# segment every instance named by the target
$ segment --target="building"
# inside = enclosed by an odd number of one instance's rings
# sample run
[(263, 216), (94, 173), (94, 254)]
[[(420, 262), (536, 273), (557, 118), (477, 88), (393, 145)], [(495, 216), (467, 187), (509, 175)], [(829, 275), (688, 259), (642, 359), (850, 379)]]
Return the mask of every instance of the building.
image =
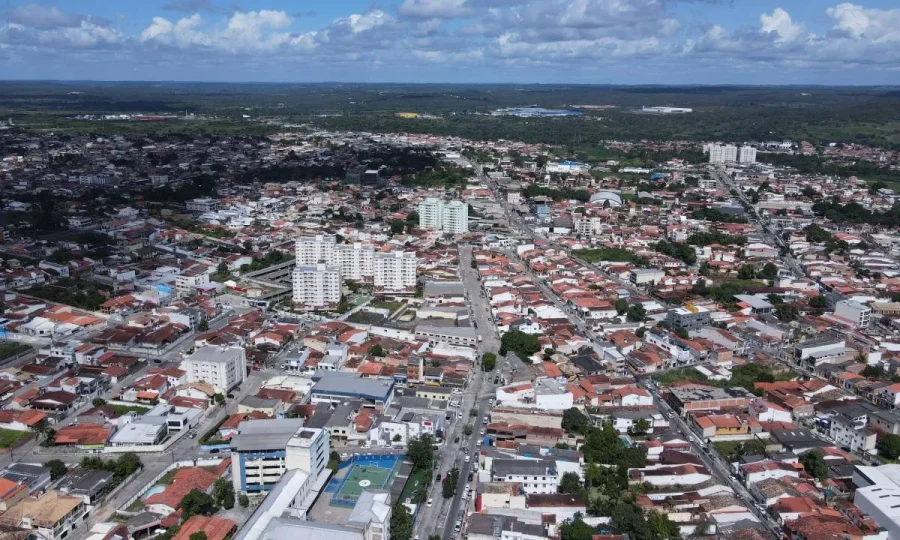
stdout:
[(738, 161), (738, 149), (736, 146), (729, 144), (725, 145), (717, 144), (708, 145), (709, 159), (709, 163), (717, 163), (734, 162)]
[(243, 347), (227, 347), (205, 346), (197, 349), (192, 355), (182, 362), (181, 369), (186, 372), (188, 383), (203, 382), (209, 383), (217, 393), (225, 394), (232, 388), (244, 381), (246, 374), (246, 355)]
[(855, 489), (853, 502), (882, 528), (887, 529), (889, 539), (900, 538), (900, 465), (891, 464), (876, 467), (859, 465), (854, 468), (852, 479)]
[[(528, 523), (515, 517), (490, 514), (472, 514), (466, 530), (466, 540), (494, 540), (498, 539), (507, 540), (542, 540), (549, 537), (541, 524), (533, 523)], [(563, 521), (558, 519), (557, 523)]]
[(332, 372), (318, 372), (313, 376), (315, 382), (310, 391), (310, 399), (312, 403), (331, 403), (338, 404), (350, 399), (361, 399), (368, 405), (385, 408), (390, 405), (394, 391), (394, 380), (363, 377), (359, 373), (336, 371)]
[(218, 211), (221, 207), (220, 200), (208, 198), (198, 198), (186, 202), (186, 208), (188, 211), (201, 213), (214, 212)]
[(756, 162), (757, 148), (745, 145), (740, 147), (739, 154), (739, 163), (748, 164)]
[(857, 452), (863, 454), (870, 453), (875, 450), (876, 438), (876, 433), (866, 427), (866, 418), (863, 414), (861, 422), (859, 418), (853, 418), (848, 415), (843, 413), (839, 413), (831, 418), (831, 422), (829, 428), (829, 435), (834, 441), (836, 446), (844, 448), (848, 448), (853, 452)]
[(668, 398), (673, 407), (682, 412), (697, 410), (718, 410), (724, 408), (746, 408), (755, 398), (754, 394), (741, 387), (727, 388), (721, 388), (698, 384), (686, 384), (667, 388)]
[(322, 474), (327, 464), (330, 445), (328, 431), (319, 429), (303, 427), (304, 419), (263, 419), (259, 420), (245, 420), (239, 424), (237, 432), (230, 441), (232, 456), (232, 480), (235, 491), (250, 493), (270, 491), (288, 470), (303, 470), (307, 476), (315, 480)]
[(419, 226), (424, 229), (437, 230), (450, 234), (463, 234), (468, 232), (468, 204), (458, 200), (447, 202), (437, 198), (427, 198), (419, 204)]
[(24, 529), (33, 530), (47, 540), (57, 540), (67, 537), (70, 533), (80, 526), (91, 507), (85, 503), (81, 497), (67, 496), (55, 490), (51, 490), (36, 497), (29, 497), (18, 502), (0, 517), (0, 523)]
[(336, 309), (340, 303), (342, 292), (342, 280), (340, 268), (320, 263), (313, 266), (297, 266), (292, 273), (293, 294), (292, 299), (294, 306), (300, 309), (318, 310)]
[(529, 459), (493, 459), (491, 467), (491, 482), (499, 482), (516, 483), (522, 485), (522, 489), (526, 494), (543, 493), (557, 493), (560, 478), (556, 468), (556, 462), (548, 459), (533, 460)]
[(518, 190), (508, 190), (507, 193), (507, 202), (512, 205), (519, 205), (522, 201), (521, 192)]
[(853, 325), (859, 328), (868, 328), (871, 319), (872, 309), (866, 305), (856, 301), (850, 300), (843, 300), (835, 303), (834, 315), (848, 321)]
[(329, 264), (340, 269), (342, 278), (347, 280), (360, 281), (368, 280), (372, 278), (374, 271), (374, 261), (375, 247), (368, 245), (364, 245), (358, 242), (351, 244), (337, 244), (332, 249), (332, 256)]
[(645, 284), (653, 285), (660, 281), (665, 277), (665, 273), (663, 271), (656, 269), (635, 269), (630, 271), (629, 278), (632, 283), (639, 285), (647, 285)]
[(711, 322), (710, 311), (706, 308), (694, 306), (689, 304), (685, 307), (679, 307), (668, 311), (666, 321), (672, 331), (676, 332), (683, 329), (688, 331), (697, 330), (703, 327), (710, 326)]
[(426, 340), (432, 343), (447, 343), (452, 345), (471, 346), (477, 346), (479, 339), (477, 330), (471, 327), (450, 327), (423, 325), (417, 325), (415, 328), (415, 334), (416, 338)]
[(333, 235), (315, 235), (317, 236), (300, 238), (295, 241), (295, 256), (297, 266), (315, 266), (321, 263), (330, 264), (333, 257), (333, 250), (337, 241)]
[(416, 274), (418, 262), (415, 252), (395, 251), (379, 252), (374, 254), (374, 271), (373, 282), (376, 292), (410, 294), (415, 292), (416, 284)]

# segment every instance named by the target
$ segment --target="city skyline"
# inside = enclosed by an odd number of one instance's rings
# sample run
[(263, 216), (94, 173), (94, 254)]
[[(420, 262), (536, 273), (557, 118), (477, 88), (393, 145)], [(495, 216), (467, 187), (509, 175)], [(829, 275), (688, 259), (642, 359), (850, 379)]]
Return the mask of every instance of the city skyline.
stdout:
[(235, 3), (210, 0), (160, 0), (133, 5), (109, 1), (8, 2), (0, 8), (0, 62), (7, 79), (252, 82), (333, 82), (653, 84), (754, 84), (895, 85), (900, 64), (900, 8), (885, 0), (857, 3), (817, 0), (809, 2), (769, 1), (746, 3), (707, 1), (647, 0), (625, 2), (618, 0), (539, 1), (531, 0), (405, 0), (375, 4), (359, 1), (334, 3), (273, 0)]

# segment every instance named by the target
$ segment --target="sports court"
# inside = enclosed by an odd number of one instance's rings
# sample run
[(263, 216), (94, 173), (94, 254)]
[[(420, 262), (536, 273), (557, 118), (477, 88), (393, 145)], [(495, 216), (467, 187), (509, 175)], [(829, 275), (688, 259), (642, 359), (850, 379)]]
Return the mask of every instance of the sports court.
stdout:
[(341, 479), (337, 477), (333, 478), (326, 490), (334, 493), (331, 500), (331, 506), (353, 507), (361, 494), (364, 490), (377, 491), (391, 491), (392, 484), (397, 476), (403, 456), (389, 455), (374, 455), (372, 456), (357, 456), (353, 458)]

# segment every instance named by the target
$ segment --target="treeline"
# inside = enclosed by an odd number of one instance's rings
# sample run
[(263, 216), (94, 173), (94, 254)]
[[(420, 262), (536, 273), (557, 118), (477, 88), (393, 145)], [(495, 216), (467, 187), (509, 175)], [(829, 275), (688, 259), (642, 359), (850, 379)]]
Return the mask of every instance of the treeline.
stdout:
[(618, 262), (631, 263), (640, 266), (646, 266), (650, 263), (646, 258), (642, 257), (627, 249), (619, 248), (591, 248), (589, 249), (580, 249), (571, 251), (573, 255), (590, 263), (598, 263), (606, 261), (611, 262)]
[(732, 215), (712, 207), (706, 207), (695, 211), (691, 214), (694, 219), (705, 220), (713, 222), (730, 223), (747, 223), (747, 219), (743, 217)]
[(854, 201), (842, 205), (833, 201), (821, 201), (814, 204), (812, 208), (815, 213), (823, 216), (834, 222), (839, 223), (867, 224), (888, 227), (900, 227), (900, 204), (896, 204), (888, 210), (884, 212), (872, 211)]
[(587, 190), (581, 189), (563, 188), (557, 189), (539, 186), (531, 184), (521, 192), (525, 197), (530, 198), (541, 196), (549, 197), (555, 201), (574, 199), (583, 202), (589, 201), (591, 194)]
[(653, 246), (654, 250), (670, 257), (682, 260), (686, 265), (694, 265), (697, 261), (696, 253), (693, 247), (687, 244), (678, 242), (672, 242), (665, 240), (660, 240)]
[(893, 180), (900, 180), (900, 175), (890, 170), (889, 166), (880, 166), (874, 163), (862, 160), (844, 164), (825, 159), (818, 155), (761, 153), (757, 155), (759, 161), (779, 166), (792, 167), (805, 174), (820, 174), (844, 177), (855, 176), (868, 179)]

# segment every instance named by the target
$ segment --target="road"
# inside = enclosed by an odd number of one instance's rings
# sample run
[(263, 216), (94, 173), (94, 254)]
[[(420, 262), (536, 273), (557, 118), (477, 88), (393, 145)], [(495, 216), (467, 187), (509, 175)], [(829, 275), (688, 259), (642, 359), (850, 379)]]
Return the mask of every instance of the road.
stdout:
[[(419, 512), (414, 529), (415, 534), (423, 539), (438, 532), (444, 540), (452, 538), (456, 521), (463, 518), (470, 499), (463, 500), (469, 472), (475, 473), (478, 461), (476, 454), (480, 431), (490, 410), (489, 400), (494, 393), (493, 374), (487, 374), (475, 369), (463, 393), (460, 408), (463, 418), (452, 423), (450, 433), (445, 436), (446, 443), (437, 451), (435, 471), (443, 478), (454, 467), (460, 468), (459, 481), (455, 494), (450, 500), (442, 498), (442, 482), (433, 482), (429, 496), (433, 503), (432, 507), (424, 506)], [(472, 246), (460, 246), (460, 272), (468, 298), (472, 319), (477, 325), (482, 340), (479, 346), (479, 355), (499, 351), (500, 343), (496, 328), (492, 320), (488, 303), (481, 295), (480, 281), (476, 271), (471, 268)], [(472, 423), (473, 431), (472, 436), (464, 436), (463, 429), (467, 423)], [(465, 463), (466, 451), (470, 457), (471, 463)], [(477, 413), (474, 417), (468, 412), (475, 409)], [(456, 436), (460, 436), (460, 443), (454, 443)]]
[(690, 442), (693, 454), (697, 456), (716, 479), (718, 483), (730, 487), (736, 495), (759, 520), (777, 537), (782, 537), (781, 529), (777, 522), (760, 507), (744, 485), (733, 477), (728, 463), (715, 451), (691, 430), (683, 419), (659, 393), (658, 387), (648, 376), (640, 381), (641, 386), (650, 392), (654, 399), (654, 404), (669, 420), (671, 426)]

